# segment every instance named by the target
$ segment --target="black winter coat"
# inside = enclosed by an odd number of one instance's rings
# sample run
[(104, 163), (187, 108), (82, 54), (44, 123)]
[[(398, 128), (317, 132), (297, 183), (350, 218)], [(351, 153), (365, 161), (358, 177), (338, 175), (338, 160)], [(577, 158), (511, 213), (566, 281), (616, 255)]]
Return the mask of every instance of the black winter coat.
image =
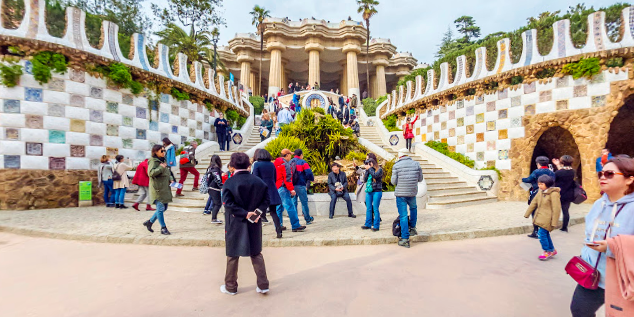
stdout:
[(282, 202), (276, 186), (276, 170), (275, 166), (272, 162), (260, 161), (256, 161), (252, 166), (252, 174), (258, 177), (264, 181), (268, 188), (268, 192), (270, 200), (270, 205), (278, 205), (282, 204)]
[(208, 193), (211, 193), (213, 191), (221, 191), (222, 187), (223, 187), (222, 178), (222, 172), (220, 168), (215, 166), (208, 168), (206, 173), (208, 178)]
[(262, 253), (262, 222), (254, 223), (249, 222), (246, 217), (249, 212), (259, 209), (265, 212), (269, 206), (270, 202), (267, 185), (261, 179), (247, 171), (241, 171), (236, 173), (224, 183), (222, 194), (222, 201), (225, 208), (225, 234), (226, 254), (228, 257), (249, 256), (254, 256)]
[(555, 187), (560, 187), (561, 203), (572, 202), (574, 200), (575, 178), (575, 171), (571, 169), (562, 169), (555, 172)]
[(348, 183), (346, 174), (342, 171), (338, 171), (340, 172), (337, 174), (333, 173), (335, 172), (330, 172), (328, 176), (327, 182), (329, 187), (329, 194), (335, 194), (336, 192), (336, 188), (335, 183), (339, 181), (342, 185), (344, 189), (343, 188), (343, 193), (347, 193), (348, 191)]
[(366, 183), (368, 180), (368, 178), (371, 174), (372, 178), (372, 186), (373, 192), (382, 192), (382, 191), (383, 169), (379, 167), (378, 171), (377, 169), (376, 171), (374, 167), (370, 167), (368, 170), (367, 169), (363, 178), (363, 182)]

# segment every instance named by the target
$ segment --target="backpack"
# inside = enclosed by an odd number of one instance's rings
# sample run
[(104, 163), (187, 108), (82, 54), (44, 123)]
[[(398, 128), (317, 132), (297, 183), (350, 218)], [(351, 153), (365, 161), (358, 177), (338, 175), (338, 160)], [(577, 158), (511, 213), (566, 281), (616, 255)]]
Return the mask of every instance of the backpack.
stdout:
[(300, 178), (299, 173), (297, 173), (297, 160), (294, 158), (288, 163), (291, 170), (291, 178), (293, 185), (297, 184), (299, 182)]
[[(394, 221), (392, 227), (392, 231), (393, 235), (400, 238), (401, 236), (401, 230), (400, 221), (400, 217), (397, 217)], [(408, 216), (408, 222), (410, 218)]]
[(586, 191), (582, 188), (582, 186), (575, 182), (574, 194), (574, 198), (573, 203), (578, 204), (580, 204), (587, 200), (587, 195)]
[(366, 183), (365, 186), (366, 187), (365, 190), (366, 193), (369, 193), (373, 191), (372, 184), (372, 174), (368, 175), (368, 178)]
[(122, 176), (116, 170), (118, 166), (118, 164), (114, 166), (112, 176), (112, 180), (115, 181), (120, 181), (122, 180)]
[(199, 192), (202, 194), (208, 193), (209, 186), (209, 170), (202, 176), (199, 188)]

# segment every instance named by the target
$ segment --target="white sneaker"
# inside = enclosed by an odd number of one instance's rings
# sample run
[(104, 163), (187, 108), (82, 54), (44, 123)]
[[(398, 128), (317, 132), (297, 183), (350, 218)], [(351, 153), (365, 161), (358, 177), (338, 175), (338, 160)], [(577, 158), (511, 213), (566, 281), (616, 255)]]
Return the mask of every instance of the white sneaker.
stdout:
[(215, 219), (217, 220), (212, 220), (211, 223), (214, 224), (221, 224), (223, 223), (222, 220), (221, 220)]
[(256, 292), (258, 293), (265, 294), (269, 292), (269, 289), (265, 289), (263, 290), (258, 287), (256, 287)]
[(220, 290), (222, 293), (230, 295), (235, 295), (238, 293), (234, 293), (230, 292), (226, 289), (226, 285), (221, 285)]

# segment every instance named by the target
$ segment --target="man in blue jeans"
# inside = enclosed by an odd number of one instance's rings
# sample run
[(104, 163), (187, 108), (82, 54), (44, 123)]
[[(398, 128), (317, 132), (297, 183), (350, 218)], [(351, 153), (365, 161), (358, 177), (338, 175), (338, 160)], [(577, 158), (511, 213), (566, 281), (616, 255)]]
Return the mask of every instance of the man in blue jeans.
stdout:
[[(418, 183), (424, 180), (420, 164), (408, 157), (408, 149), (401, 149), (398, 153), (399, 160), (393, 166), (392, 170), (391, 183), (396, 186), (395, 191), (397, 209), (399, 214), (401, 230), (401, 238), (398, 242), (398, 245), (408, 248), (410, 247), (409, 237), (417, 234), (416, 228), (417, 218), (417, 211), (416, 196), (418, 192)], [(408, 205), (410, 215), (408, 220)]]
[[(283, 204), (277, 206), (276, 211), (280, 220), (280, 225), (282, 225), (283, 214), (284, 208), (287, 212), (290, 220), (293, 232), (300, 232), (305, 230), (307, 226), (301, 226), (299, 222), (297, 211), (293, 202), (292, 197), (297, 195), (292, 181), (292, 175), (290, 165), (290, 160), (292, 159), (293, 153), (287, 149), (283, 149), (281, 152), (281, 157), (277, 159), (275, 163), (276, 169), (281, 170), (284, 175), (286, 176), (278, 191)], [(281, 230), (284, 230), (283, 225)]]
[(311, 224), (315, 220), (310, 215), (308, 204), (307, 189), (307, 184), (314, 180), (314, 175), (308, 163), (303, 158), (303, 151), (297, 148), (294, 152), (294, 158), (289, 162), (290, 164), (293, 184), (296, 194), (293, 198), (293, 202), (296, 210), (298, 210), (298, 197), (302, 205), (302, 212), (307, 225)]

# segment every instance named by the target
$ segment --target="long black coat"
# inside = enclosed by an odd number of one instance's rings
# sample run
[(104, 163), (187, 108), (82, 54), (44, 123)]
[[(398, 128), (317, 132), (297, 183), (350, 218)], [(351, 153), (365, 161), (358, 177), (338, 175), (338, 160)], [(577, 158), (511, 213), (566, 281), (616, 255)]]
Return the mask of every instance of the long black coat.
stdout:
[(253, 211), (257, 208), (265, 212), (270, 203), (267, 185), (259, 178), (246, 171), (242, 171), (236, 173), (224, 183), (222, 194), (222, 201), (225, 208), (225, 233), (226, 255), (230, 257), (247, 256), (254, 256), (262, 253), (262, 222), (251, 223), (246, 219), (247, 213)]
[(278, 205), (282, 204), (281, 198), (277, 190), (276, 183), (276, 178), (277, 174), (275, 166), (272, 162), (262, 161), (256, 161), (252, 166), (252, 174), (258, 177), (264, 181), (268, 188), (268, 192), (271, 205)]

